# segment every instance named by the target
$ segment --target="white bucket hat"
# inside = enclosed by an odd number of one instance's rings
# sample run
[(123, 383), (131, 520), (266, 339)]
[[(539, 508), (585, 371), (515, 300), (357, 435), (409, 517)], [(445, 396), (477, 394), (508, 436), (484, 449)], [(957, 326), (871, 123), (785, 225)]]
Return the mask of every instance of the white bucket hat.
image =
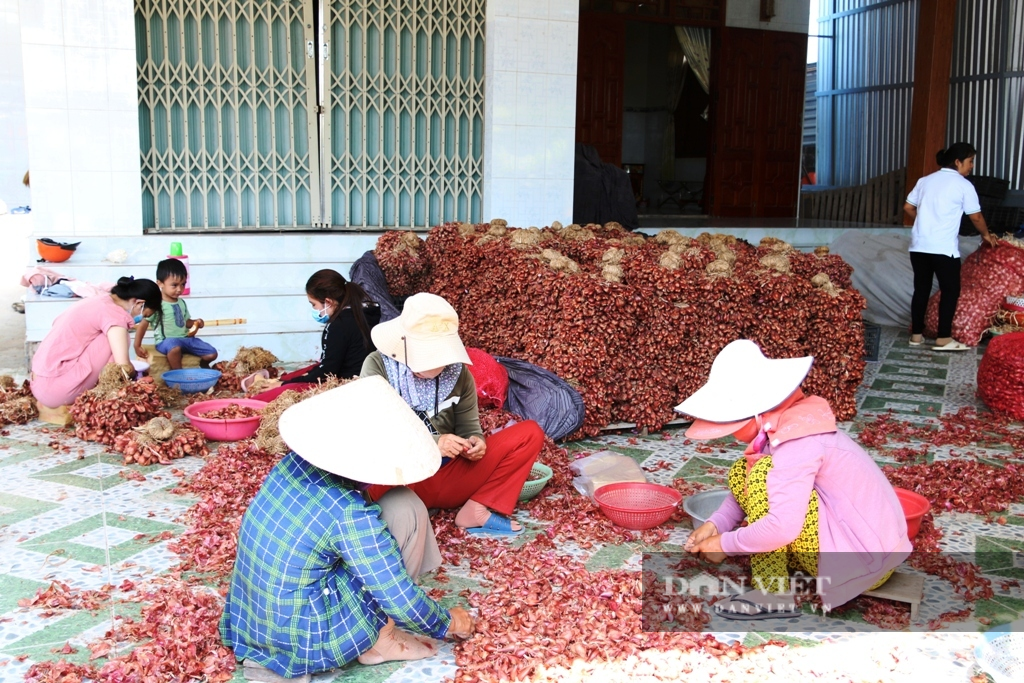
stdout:
[(371, 330), (372, 340), (381, 354), (405, 364), (414, 372), (422, 372), (432, 370), (456, 363), (472, 364), (458, 333), (459, 319), (456, 311), (444, 298), (430, 293), (419, 293), (407, 298), (402, 313), (398, 318), (376, 325)]
[[(427, 427), (382, 376), (372, 376), (357, 380), (307, 399), (288, 408), (279, 418), (279, 430), (282, 438), (291, 449), (314, 466), (361, 483), (388, 485), (404, 485), (424, 480), (434, 474), (441, 466), (441, 454)], [(342, 439), (337, 439), (331, 434), (344, 434)]]
[(696, 418), (713, 422), (731, 422), (746, 419), (768, 411), (778, 406), (798, 388), (810, 370), (813, 360), (811, 356), (787, 359), (767, 359), (754, 341), (736, 340), (727, 345), (714, 360), (707, 383), (682, 403), (675, 407), (675, 411)]

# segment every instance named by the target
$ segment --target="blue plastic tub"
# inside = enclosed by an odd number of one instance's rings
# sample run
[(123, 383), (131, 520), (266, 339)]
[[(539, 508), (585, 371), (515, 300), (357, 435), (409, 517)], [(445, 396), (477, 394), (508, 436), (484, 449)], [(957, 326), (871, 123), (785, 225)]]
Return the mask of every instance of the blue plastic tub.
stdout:
[(171, 388), (176, 388), (187, 394), (204, 392), (214, 386), (222, 375), (220, 371), (211, 369), (193, 368), (167, 371), (162, 376), (163, 381)]

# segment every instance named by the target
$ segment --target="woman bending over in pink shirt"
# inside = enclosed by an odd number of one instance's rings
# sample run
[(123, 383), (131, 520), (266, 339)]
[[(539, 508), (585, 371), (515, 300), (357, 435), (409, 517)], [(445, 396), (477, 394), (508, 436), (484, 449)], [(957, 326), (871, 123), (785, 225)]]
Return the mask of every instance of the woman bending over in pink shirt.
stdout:
[(54, 320), (51, 330), (40, 344), (32, 359), (31, 391), (37, 400), (42, 420), (54, 421), (61, 408), (71, 403), (81, 394), (97, 385), (102, 368), (108, 363), (129, 364), (129, 327), (161, 308), (161, 292), (154, 281), (122, 277), (108, 294), (101, 294), (76, 303)]
[(797, 611), (790, 584), (789, 569), (798, 569), (808, 576), (825, 609), (832, 609), (885, 582), (911, 552), (904, 513), (893, 488), (871, 457), (837, 426), (828, 402), (817, 396), (805, 396), (799, 388), (814, 358), (767, 360), (753, 341), (737, 340), (725, 347), (714, 360), (708, 382), (675, 409), (696, 419), (685, 435), (699, 440), (732, 436), (748, 445), (743, 456), (732, 466), (728, 478), (730, 492), (716, 512), (689, 536), (684, 549), (717, 563), (732, 555), (750, 554), (754, 590), (716, 603), (715, 610), (725, 618), (747, 620), (791, 616)]

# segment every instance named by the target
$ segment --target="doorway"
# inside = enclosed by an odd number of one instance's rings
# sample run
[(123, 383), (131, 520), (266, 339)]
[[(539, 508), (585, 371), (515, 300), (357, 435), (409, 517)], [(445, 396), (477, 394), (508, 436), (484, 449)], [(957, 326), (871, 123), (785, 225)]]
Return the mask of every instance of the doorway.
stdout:
[(597, 12), (580, 12), (580, 33), (590, 38), (580, 43), (577, 101), (577, 142), (594, 146), (603, 161), (623, 169), (629, 176), (640, 215), (699, 215), (704, 213), (704, 190), (712, 132), (708, 73), (713, 29)]

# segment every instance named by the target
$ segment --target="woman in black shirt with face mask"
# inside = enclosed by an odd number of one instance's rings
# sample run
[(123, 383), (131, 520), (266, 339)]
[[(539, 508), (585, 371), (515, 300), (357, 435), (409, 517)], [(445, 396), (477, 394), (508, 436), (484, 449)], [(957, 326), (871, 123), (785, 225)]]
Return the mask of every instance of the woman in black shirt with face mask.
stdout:
[[(376, 349), (370, 337), (370, 329), (380, 321), (381, 313), (380, 307), (372, 301), (358, 284), (348, 281), (334, 270), (324, 269), (313, 274), (306, 283), (306, 294), (312, 309), (313, 319), (325, 325), (322, 337), (322, 355), (318, 363), (282, 376), (278, 384), (254, 396), (256, 400), (271, 401), (285, 391), (292, 390), (301, 391), (329, 377), (350, 378), (359, 375), (364, 359)], [(243, 388), (247, 387), (247, 382), (243, 380)]]

